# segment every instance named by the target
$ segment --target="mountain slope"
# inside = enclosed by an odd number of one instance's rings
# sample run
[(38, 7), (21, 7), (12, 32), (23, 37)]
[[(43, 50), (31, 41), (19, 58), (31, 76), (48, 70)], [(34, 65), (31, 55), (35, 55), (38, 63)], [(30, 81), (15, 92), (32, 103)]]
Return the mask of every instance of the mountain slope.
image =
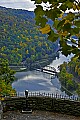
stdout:
[(35, 25), (34, 14), (35, 13), (24, 10), (17, 10), (8, 8), (0, 7), (0, 58), (8, 58), (10, 64), (22, 64), (20, 63), (25, 62), (27, 64), (36, 60), (42, 59), (44, 58), (48, 58), (48, 56), (55, 52), (58, 47), (57, 43), (53, 43), (47, 40), (47, 36), (46, 35), (42, 35), (39, 31), (37, 26)]

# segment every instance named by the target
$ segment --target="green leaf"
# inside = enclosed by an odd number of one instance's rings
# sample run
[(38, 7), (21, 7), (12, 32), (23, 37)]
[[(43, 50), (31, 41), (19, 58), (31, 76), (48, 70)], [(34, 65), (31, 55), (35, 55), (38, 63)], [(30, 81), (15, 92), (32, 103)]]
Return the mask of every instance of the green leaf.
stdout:
[[(77, 50), (73, 50), (72, 46), (67, 45), (67, 37), (69, 40), (71, 36), (74, 35), (78, 36), (79, 38), (80, 21), (79, 16), (80, 16), (78, 13), (77, 15), (74, 13), (70, 12), (66, 14), (64, 14), (67, 9), (71, 9), (71, 8), (75, 9), (75, 5), (74, 0), (48, 0), (49, 3), (51, 4), (50, 9), (44, 10), (44, 14), (43, 12), (41, 13), (39, 15), (39, 10), (41, 9), (37, 10), (37, 14), (35, 15), (40, 16), (42, 16), (40, 17), (46, 16), (47, 20), (48, 18), (51, 19), (54, 23), (52, 27), (52, 29), (50, 32), (50, 28), (48, 33), (46, 32), (49, 36), (48, 37), (49, 40), (53, 41), (53, 42), (57, 40), (58, 36), (60, 37), (60, 41), (63, 43), (59, 44), (62, 46), (62, 51), (65, 55), (66, 53), (66, 56), (72, 52), (72, 51), (76, 53), (75, 54), (78, 54), (75, 52), (77, 52), (78, 45), (76, 46), (77, 48), (73, 48)], [(46, 21), (45, 19), (43, 23), (43, 21), (42, 19), (43, 24), (40, 23), (43, 27), (46, 22)], [(76, 9), (80, 10), (79, 9), (79, 5), (77, 2), (76, 7)], [(53, 29), (55, 28), (58, 33), (59, 34), (54, 33)], [(76, 44), (75, 41), (71, 40), (71, 43), (72, 41), (75, 45)], [(48, 1), (46, 0), (44, 0), (42, 1), (46, 3)], [(63, 13), (63, 16), (61, 16), (61, 13)], [(38, 22), (39, 21), (38, 19), (40, 18), (37, 18)], [(67, 53), (65, 52), (68, 51)], [(43, 11), (43, 9), (41, 10)]]
[(75, 16), (75, 14), (70, 12), (70, 14), (69, 12), (65, 18), (66, 20), (73, 21)]
[(63, 55), (68, 56), (68, 54), (71, 54), (71, 51), (72, 47), (68, 45), (67, 45), (66, 41), (60, 41), (60, 43), (62, 54), (65, 54)]
[(61, 12), (60, 9), (56, 8), (54, 9), (50, 9), (49, 11), (47, 10), (45, 15), (49, 18), (53, 20), (53, 21), (60, 16)]
[(44, 3), (47, 3), (47, 0), (43, 0)]
[(41, 23), (41, 27), (44, 27), (47, 21), (47, 19), (43, 17), (41, 20), (42, 22)]
[(60, 8), (62, 11), (66, 11), (67, 9), (67, 7), (65, 3), (63, 3), (60, 7)]
[(55, 42), (58, 38), (59, 37), (58, 34), (54, 33), (54, 31), (52, 29), (48, 37), (48, 39), (53, 42)]
[(75, 54), (76, 53), (80, 53), (80, 49), (79, 51), (78, 48), (76, 46), (72, 45), (72, 53)]
[(41, 4), (42, 2), (42, 0), (35, 0), (35, 4)]
[(66, 2), (68, 9), (71, 9), (73, 7), (73, 3), (68, 1)]
[(38, 5), (35, 7), (37, 7), (34, 12), (35, 12), (35, 15), (38, 16), (43, 16), (45, 13), (42, 6)]
[(62, 29), (64, 30), (62, 31), (70, 31), (71, 27), (71, 24), (70, 23), (66, 23), (66, 25), (65, 23)]
[(78, 27), (79, 29), (80, 27), (80, 20), (78, 20), (74, 22), (74, 25)]
[(75, 44), (76, 44), (76, 40), (72, 39), (71, 38), (71, 42)]
[(59, 20), (55, 20), (53, 26), (53, 27), (57, 28), (58, 25), (60, 21)]
[(43, 28), (44, 27), (47, 21), (48, 20), (44, 17), (43, 17), (45, 13), (43, 10), (42, 6), (38, 5), (36, 9), (35, 10), (36, 18), (35, 16), (36, 24), (40, 26), (40, 24)]
[(73, 35), (79, 34), (79, 28), (71, 28), (70, 33)]
[(39, 16), (35, 18), (36, 22), (36, 25), (40, 25), (38, 26), (44, 27), (47, 21), (47, 19), (43, 17)]
[(65, 23), (65, 19), (62, 20), (58, 23), (57, 28), (61, 28), (64, 23)]

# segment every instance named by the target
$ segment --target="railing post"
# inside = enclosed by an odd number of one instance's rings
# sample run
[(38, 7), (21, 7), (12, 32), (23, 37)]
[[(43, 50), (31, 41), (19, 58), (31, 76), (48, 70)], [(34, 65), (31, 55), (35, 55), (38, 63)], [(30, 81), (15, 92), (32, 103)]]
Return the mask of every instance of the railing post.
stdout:
[(59, 94), (59, 99), (61, 99), (61, 94)]
[(37, 96), (37, 93), (35, 91), (35, 96)]
[(59, 94), (58, 93), (57, 98), (59, 98)]
[(57, 95), (56, 93), (56, 97), (57, 99)]
[(31, 91), (31, 95), (32, 97), (32, 93)]
[(38, 96), (40, 96), (40, 92), (38, 92)]
[(45, 93), (44, 91), (44, 95), (45, 97)]

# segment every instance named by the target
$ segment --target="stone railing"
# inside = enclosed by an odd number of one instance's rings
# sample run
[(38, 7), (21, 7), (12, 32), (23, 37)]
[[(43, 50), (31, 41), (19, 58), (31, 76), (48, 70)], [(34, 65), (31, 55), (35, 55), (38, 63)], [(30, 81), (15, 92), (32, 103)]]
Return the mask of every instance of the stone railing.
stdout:
[[(58, 94), (54, 93), (47, 93), (43, 92), (45, 93), (35, 92), (28, 92), (28, 97), (46, 97), (60, 99), (68, 100), (75, 101), (80, 101), (80, 97), (78, 97), (74, 95), (71, 96)], [(17, 93), (13, 95), (10, 95), (0, 96), (5, 99), (6, 98), (12, 98), (10, 97), (14, 98), (17, 97), (15, 98), (21, 97), (25, 97), (25, 92), (17, 92)]]
[[(27, 100), (27, 108), (31, 109), (32, 111), (37, 110), (41, 110), (54, 112), (66, 114), (77, 116), (80, 116), (80, 101), (72, 100), (61, 98), (55, 97), (55, 98), (50, 95), (43, 96), (38, 94), (37, 95), (33, 94), (29, 94)], [(26, 104), (26, 97), (18, 96), (20, 97), (16, 96), (18, 97), (6, 97), (2, 102), (3, 108), (3, 112), (15, 110), (17, 111), (17, 110), (21, 111), (25, 108)]]
[[(12, 110), (20, 110), (20, 111), (26, 107), (24, 106), (26, 106), (31, 109), (34, 110), (42, 110), (56, 112), (67, 114), (78, 116), (80, 116), (80, 98), (75, 96), (70, 96), (64, 95), (66, 96), (50, 93), (52, 94), (48, 93), (32, 92), (28, 92), (28, 91), (27, 89), (25, 93), (20, 92), (14, 95), (10, 96), (1, 96), (3, 99), (3, 101), (1, 101), (2, 105), (3, 112)], [(27, 101), (27, 106), (26, 103), (26, 99)]]

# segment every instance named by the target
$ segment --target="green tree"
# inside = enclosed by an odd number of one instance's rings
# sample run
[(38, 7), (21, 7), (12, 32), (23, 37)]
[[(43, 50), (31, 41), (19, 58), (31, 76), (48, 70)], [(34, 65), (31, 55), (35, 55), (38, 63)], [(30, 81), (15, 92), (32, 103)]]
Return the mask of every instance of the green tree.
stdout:
[(80, 84), (79, 86), (80, 80), (80, 76), (79, 72), (80, 68), (80, 61), (77, 57), (73, 57), (69, 63), (64, 62), (61, 66), (60, 64), (60, 69), (59, 78), (63, 86), (64, 86), (70, 91), (75, 91), (80, 97)]
[(16, 93), (16, 92), (13, 88), (12, 90), (11, 83), (11, 81), (12, 83), (15, 78), (14, 75), (15, 71), (9, 68), (9, 66), (8, 61), (1, 58), (0, 59), (0, 95), (7, 95), (5, 94), (11, 95)]
[(80, 97), (80, 84), (78, 84), (78, 89), (76, 91)]
[[(35, 14), (36, 16), (35, 17), (36, 23), (39, 27), (40, 25), (40, 31), (44, 34), (48, 34), (48, 39), (54, 42), (59, 38), (60, 38), (60, 45), (61, 49), (60, 49), (65, 56), (67, 56), (67, 55), (72, 53), (79, 57), (80, 59), (80, 30), (79, 32), (80, 28), (80, 13), (79, 15), (80, 8), (80, 4), (79, 0), (34, 0), (36, 5)], [(48, 21), (50, 18), (53, 22), (53, 23), (51, 26)], [(71, 10), (72, 8), (74, 11), (77, 10), (77, 13), (70, 12), (72, 11)], [(73, 36), (76, 36), (78, 39), (78, 41), (75, 40)], [(71, 11), (67, 13), (66, 15), (66, 12), (68, 10), (70, 10)], [(44, 5), (42, 6), (41, 2), (42, 3), (43, 1)]]

